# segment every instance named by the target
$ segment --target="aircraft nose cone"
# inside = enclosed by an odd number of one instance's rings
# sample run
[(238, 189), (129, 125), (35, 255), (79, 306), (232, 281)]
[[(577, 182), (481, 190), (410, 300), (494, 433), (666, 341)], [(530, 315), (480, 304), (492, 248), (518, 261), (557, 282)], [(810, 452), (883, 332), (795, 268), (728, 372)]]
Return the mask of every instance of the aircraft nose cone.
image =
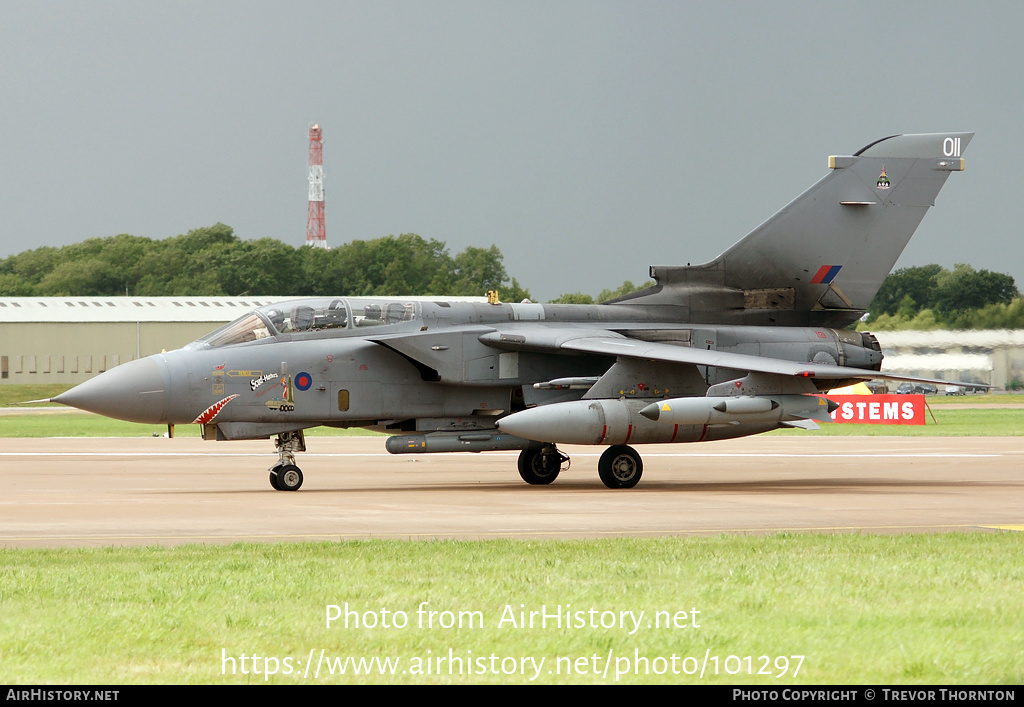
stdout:
[(128, 362), (103, 373), (52, 399), (60, 403), (113, 418), (142, 423), (160, 423), (166, 421), (166, 403), (169, 378), (165, 361), (160, 356), (151, 356), (146, 358)]

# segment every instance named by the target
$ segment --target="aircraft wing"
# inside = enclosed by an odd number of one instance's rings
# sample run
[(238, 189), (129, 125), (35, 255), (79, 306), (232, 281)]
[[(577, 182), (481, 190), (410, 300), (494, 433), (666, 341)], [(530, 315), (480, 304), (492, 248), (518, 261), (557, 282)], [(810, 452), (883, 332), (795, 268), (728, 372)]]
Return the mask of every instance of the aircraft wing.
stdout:
[(538, 331), (533, 337), (529, 331), (515, 330), (507, 332), (491, 332), (480, 337), (481, 342), (497, 348), (572, 354), (592, 354), (730, 369), (784, 376), (831, 380), (837, 380), (857, 378), (866, 380), (879, 379), (941, 384), (956, 384), (959, 382), (909, 376), (887, 372), (833, 365), (824, 365), (760, 356), (687, 347), (632, 339), (610, 331), (605, 331), (595, 336), (593, 331), (557, 334), (549, 331)]

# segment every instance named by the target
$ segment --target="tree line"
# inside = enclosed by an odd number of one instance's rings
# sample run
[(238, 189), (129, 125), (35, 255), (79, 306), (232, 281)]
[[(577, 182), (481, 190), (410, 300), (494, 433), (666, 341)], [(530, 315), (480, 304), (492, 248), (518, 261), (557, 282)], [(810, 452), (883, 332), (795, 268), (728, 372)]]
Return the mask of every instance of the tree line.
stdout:
[(608, 288), (603, 289), (596, 297), (580, 292), (562, 294), (559, 298), (552, 300), (552, 303), (577, 304), (591, 304), (608, 301), (654, 285), (654, 281), (649, 281), (639, 286), (628, 280), (618, 287), (614, 289)]
[[(1007, 274), (975, 269), (971, 265), (957, 264), (952, 271), (936, 264), (904, 268), (895, 271), (886, 278), (869, 307), (865, 320), (857, 323), (857, 328), (862, 330), (931, 329), (1024, 329), (1024, 298), (1018, 290), (1013, 277)], [(619, 288), (602, 290), (596, 297), (580, 292), (564, 294), (552, 302), (582, 304), (607, 301), (653, 285), (651, 281), (638, 286), (627, 280)]]
[(969, 265), (957, 264), (952, 271), (935, 264), (904, 268), (895, 271), (886, 278), (868, 309), (868, 317), (861, 328), (880, 330), (907, 329), (1024, 329), (1024, 301), (1011, 275), (983, 270), (976, 270)]
[(157, 240), (125, 234), (104, 238), (94, 238), (64, 247), (42, 247), (0, 260), (0, 296), (264, 296), (271, 295), (398, 296), (405, 295), (484, 296), (488, 290), (499, 290), (504, 301), (518, 301), (530, 296), (515, 279), (508, 277), (499, 248), (468, 247), (452, 257), (444, 242), (409, 234), (354, 241), (330, 250), (292, 246), (270, 237), (246, 242), (238, 238), (230, 227), (220, 223), (171, 238)]
[[(127, 234), (90, 239), (65, 247), (41, 247), (0, 260), (0, 296), (400, 296), (404, 295), (481, 296), (496, 289), (504, 302), (518, 302), (530, 295), (507, 271), (499, 248), (468, 247), (452, 257), (444, 242), (411, 234), (352, 241), (331, 250), (292, 246), (270, 237), (244, 242), (226, 225), (220, 223), (161, 241)], [(1024, 302), (1012, 276), (958, 264), (952, 271), (934, 264), (898, 269), (886, 278), (859, 327), (874, 330), (955, 328), (962, 329), (1024, 328)], [(579, 292), (563, 294), (552, 302), (583, 304), (606, 301), (647, 286), (625, 281), (619, 288), (602, 290), (596, 297)]]

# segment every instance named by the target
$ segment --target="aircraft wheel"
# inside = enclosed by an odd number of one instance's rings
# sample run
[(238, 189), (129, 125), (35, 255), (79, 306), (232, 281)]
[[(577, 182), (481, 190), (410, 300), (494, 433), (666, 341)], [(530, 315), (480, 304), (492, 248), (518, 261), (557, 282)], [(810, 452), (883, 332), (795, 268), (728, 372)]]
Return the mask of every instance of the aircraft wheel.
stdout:
[(278, 483), (277, 476), (277, 466), (274, 469), (270, 471), (269, 476), (270, 483), (273, 488), (278, 491), (282, 490)]
[(283, 491), (297, 491), (301, 486), (303, 482), (303, 476), (301, 471), (296, 465), (286, 464), (276, 468), (271, 472), (272, 476), (276, 474), (277, 488)]
[(642, 475), (643, 464), (640, 455), (631, 447), (623, 445), (616, 445), (607, 449), (600, 458), (598, 465), (599, 475), (602, 481), (609, 489), (633, 488), (639, 481)]
[(518, 461), (518, 468), (521, 478), (529, 484), (534, 485), (546, 485), (552, 483), (558, 476), (561, 465), (561, 456), (556, 453), (542, 454), (542, 450), (536, 449), (526, 449), (521, 452)]

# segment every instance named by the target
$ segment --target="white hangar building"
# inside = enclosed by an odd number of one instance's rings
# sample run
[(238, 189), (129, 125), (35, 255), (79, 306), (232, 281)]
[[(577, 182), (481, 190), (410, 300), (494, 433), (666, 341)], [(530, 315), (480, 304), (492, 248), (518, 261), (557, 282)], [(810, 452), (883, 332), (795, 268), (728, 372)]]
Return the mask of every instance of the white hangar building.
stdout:
[(1014, 381), (1024, 381), (1024, 330), (939, 330), (921, 331), (873, 331), (882, 347), (885, 370), (909, 375), (984, 383), (1000, 388), (1005, 388)]
[(180, 347), (259, 306), (294, 298), (288, 297), (225, 298), (201, 297), (0, 297), (0, 384), (54, 383), (77, 384), (124, 362)]
[[(124, 362), (180, 347), (197, 339), (257, 307), (292, 299), (296, 297), (252, 297), (229, 298), (203, 297), (0, 297), (0, 384), (49, 383), (76, 384)], [(1011, 381), (1024, 379), (1024, 331), (917, 331), (875, 332), (883, 349), (885, 370), (919, 376), (974, 380), (1003, 388)], [(483, 298), (443, 298), (483, 302)], [(425, 297), (413, 297), (404, 299), (437, 299)]]

